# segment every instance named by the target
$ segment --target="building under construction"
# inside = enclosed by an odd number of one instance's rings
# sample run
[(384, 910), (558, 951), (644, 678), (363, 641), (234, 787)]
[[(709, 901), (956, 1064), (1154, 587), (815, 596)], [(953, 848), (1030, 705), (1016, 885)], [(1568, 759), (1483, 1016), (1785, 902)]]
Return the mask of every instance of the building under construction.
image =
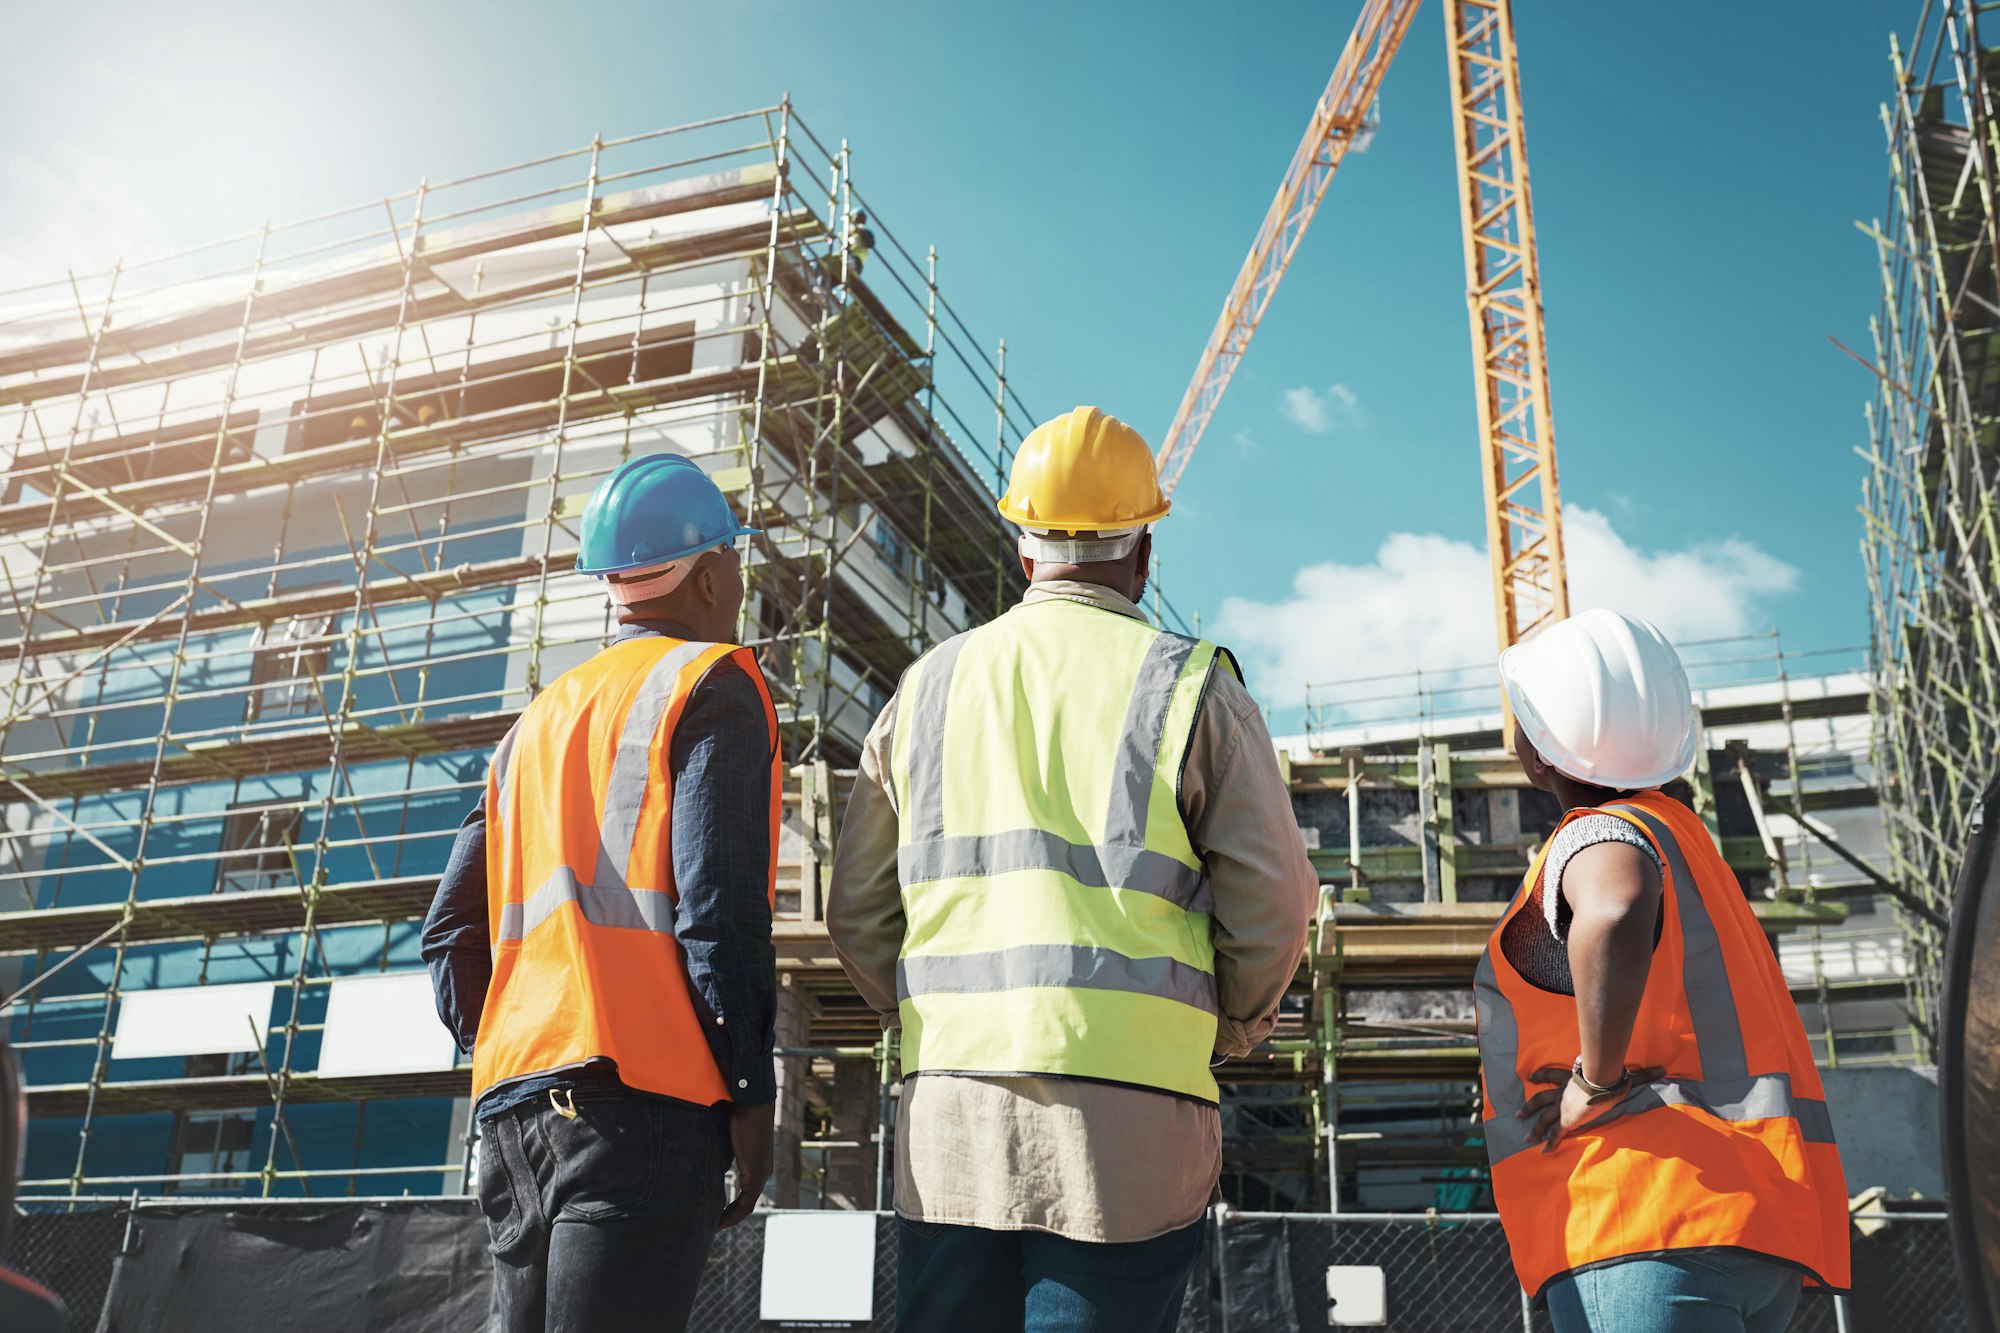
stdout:
[[(821, 142), (786, 105), (589, 147), (0, 299), (0, 427), (9, 461), (0, 509), (5, 712), (0, 718), (0, 985), (31, 1088), (28, 1193), (156, 1192), (458, 1192), (465, 1158), (467, 1073), (430, 1013), (416, 934), (457, 825), (482, 785), (489, 751), (540, 687), (599, 648), (614, 626), (600, 585), (573, 572), (577, 519), (596, 482), (629, 456), (668, 449), (696, 459), (756, 527), (741, 634), (773, 683), (794, 764), (780, 891), (781, 944), (802, 988), (836, 974), (815, 921), (835, 795), (831, 783), (915, 654), (1015, 600), (1022, 578), (990, 493), (1027, 421), (997, 355), (973, 340), (935, 285), (935, 255), (913, 254), (865, 210), (843, 147)], [(838, 1046), (818, 1029), (791, 1034), (800, 1049)]]
[(2000, 40), (1986, 5), (1925, 6), (1925, 21), (1908, 44), (1892, 46), (1897, 95), (1883, 107), (1890, 185), (1885, 213), (1869, 229), (1880, 263), (1882, 303), (1872, 323), (1877, 389), (1867, 411), (1872, 440), (1864, 489), (1864, 552), (1871, 599), (1878, 761), (1895, 879), (1909, 890), (1904, 919), (1912, 936), (1920, 1019), (1933, 1038), (1946, 924), (1974, 813), (2000, 753), (2000, 540), (1995, 511), (2000, 475), (2000, 227), (1995, 226), (2000, 146), (2000, 56), (1987, 45)]

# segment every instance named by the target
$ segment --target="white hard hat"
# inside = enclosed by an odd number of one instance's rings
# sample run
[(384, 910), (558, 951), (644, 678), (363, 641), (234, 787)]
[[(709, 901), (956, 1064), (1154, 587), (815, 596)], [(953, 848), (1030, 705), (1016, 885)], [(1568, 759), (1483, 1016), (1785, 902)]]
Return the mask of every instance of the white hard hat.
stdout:
[(1520, 729), (1538, 753), (1559, 771), (1580, 782), (1617, 790), (1657, 787), (1685, 772), (1693, 761), (1698, 738), (1690, 689), (1679, 655), (1660, 631), (1649, 623), (1605, 609), (1591, 609), (1550, 626), (1533, 639), (1510, 647), (1500, 657), (1500, 677)]

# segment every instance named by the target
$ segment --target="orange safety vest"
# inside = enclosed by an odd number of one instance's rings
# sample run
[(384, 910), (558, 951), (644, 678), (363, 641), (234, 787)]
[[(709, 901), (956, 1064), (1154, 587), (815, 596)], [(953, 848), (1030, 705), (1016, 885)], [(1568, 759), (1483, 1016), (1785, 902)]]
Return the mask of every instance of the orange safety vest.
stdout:
[(1663, 924), (1626, 1057), (1628, 1067), (1663, 1066), (1666, 1075), (1614, 1107), (1603, 1119), (1568, 1134), (1552, 1153), (1525, 1141), (1530, 1121), (1514, 1118), (1530, 1092), (1526, 1076), (1548, 1067), (1569, 1070), (1579, 1047), (1576, 1001), (1528, 982), (1508, 961), (1499, 943), (1510, 919), (1530, 907), (1548, 850), (1546, 844), (1482, 955), (1475, 982), (1487, 1151), (1493, 1190), (1522, 1286), (1536, 1296), (1557, 1276), (1592, 1265), (1679, 1250), (1728, 1247), (1751, 1251), (1802, 1271), (1809, 1285), (1845, 1291), (1850, 1279), (1845, 1181), (1817, 1068), (1777, 959), (1738, 884), (1701, 822), (1680, 803), (1653, 789), (1601, 808), (1636, 825), (1658, 851), (1664, 868)]
[(694, 689), (712, 668), (731, 656), (756, 684), (772, 739), (771, 890), (773, 898), (782, 783), (775, 714), (762, 673), (748, 649), (655, 636), (622, 641), (564, 674), (530, 704), (496, 750), (487, 781), (487, 865), (494, 966), (474, 1051), (473, 1097), (503, 1082), (609, 1059), (626, 1087), (706, 1105), (732, 1099), (703, 1033), (673, 928), (677, 901), (670, 846), (673, 807), (669, 758), (675, 730)]

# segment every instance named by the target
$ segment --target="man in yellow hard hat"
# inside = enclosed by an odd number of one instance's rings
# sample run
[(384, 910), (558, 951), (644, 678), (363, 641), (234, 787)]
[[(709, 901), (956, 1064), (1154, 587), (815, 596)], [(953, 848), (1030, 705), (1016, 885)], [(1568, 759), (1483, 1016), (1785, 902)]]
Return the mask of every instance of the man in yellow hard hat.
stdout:
[(1138, 608), (1151, 555), (1150, 525), (1168, 513), (1149, 448), (1131, 426), (1088, 406), (1045, 423), (1023, 441), (1000, 512), (1023, 529), (1019, 553), (1031, 587), (1017, 608), (932, 650), (912, 665), (870, 733), (838, 843), (827, 921), (836, 950), (861, 995), (901, 1029), (904, 1086), (897, 1138), (895, 1200), (900, 1217), (898, 1327), (908, 1333), (1035, 1329), (1036, 1333), (1155, 1333), (1173, 1329), (1219, 1175), (1221, 1134), (1214, 1064), (1263, 1038), (1298, 963), (1317, 888), (1261, 714), (1226, 650), (1151, 627)]

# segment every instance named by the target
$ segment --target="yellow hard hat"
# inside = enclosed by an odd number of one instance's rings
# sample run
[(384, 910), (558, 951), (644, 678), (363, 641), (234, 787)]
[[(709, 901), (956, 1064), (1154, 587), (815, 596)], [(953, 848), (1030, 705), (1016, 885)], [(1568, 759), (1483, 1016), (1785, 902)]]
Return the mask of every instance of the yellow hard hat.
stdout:
[(1012, 465), (1007, 491), (998, 504), (999, 512), (1012, 523), (1038, 531), (1113, 531), (1137, 527), (1167, 516), (1171, 506), (1161, 489), (1152, 450), (1134, 428), (1095, 407), (1080, 406), (1039, 426), (1023, 440)]

